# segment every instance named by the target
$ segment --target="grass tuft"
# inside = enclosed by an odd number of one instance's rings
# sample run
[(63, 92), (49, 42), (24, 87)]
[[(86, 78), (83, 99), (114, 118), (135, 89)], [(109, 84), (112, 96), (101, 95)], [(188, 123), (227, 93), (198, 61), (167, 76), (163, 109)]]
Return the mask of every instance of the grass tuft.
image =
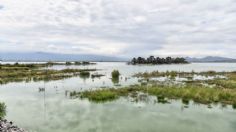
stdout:
[(6, 107), (5, 103), (0, 103), (0, 119), (3, 119), (5, 117), (6, 113)]

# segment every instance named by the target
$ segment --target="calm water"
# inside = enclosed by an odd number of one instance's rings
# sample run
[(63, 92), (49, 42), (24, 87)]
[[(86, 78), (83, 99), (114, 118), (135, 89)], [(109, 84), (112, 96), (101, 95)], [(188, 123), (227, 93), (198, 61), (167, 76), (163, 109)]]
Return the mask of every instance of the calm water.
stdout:
[[(211, 132), (236, 132), (236, 110), (234, 110), (229, 106), (223, 107), (220, 105), (216, 105), (210, 109), (205, 105), (190, 103), (188, 108), (185, 108), (181, 101), (174, 100), (169, 104), (157, 104), (155, 97), (150, 97), (144, 100), (140, 100), (139, 102), (133, 102), (128, 98), (122, 98), (118, 100), (101, 104), (92, 103), (87, 100), (71, 99), (65, 95), (65, 90), (74, 90), (78, 91), (86, 89), (95, 89), (101, 87), (109, 87), (114, 86), (110, 78), (110, 74), (113, 69), (117, 69), (121, 72), (122, 76), (119, 83), (123, 85), (128, 85), (137, 83), (137, 79), (131, 77), (134, 73), (141, 72), (158, 70), (159, 71), (173, 70), (178, 71), (206, 71), (210, 70), (221, 71), (236, 71), (236, 63), (197, 63), (185, 65), (172, 65), (150, 66), (131, 66), (124, 63), (104, 63), (88, 66), (71, 66), (67, 67), (63, 66), (54, 66), (53, 69), (76, 68), (96, 68), (100, 70), (97, 73), (105, 74), (106, 76), (100, 78), (90, 79), (75, 77), (63, 80), (46, 82), (12, 83), (4, 85), (0, 85), (0, 101), (6, 103), (7, 107), (7, 114), (6, 118), (13, 121), (19, 126), (27, 129), (28, 130), (39, 132), (95, 132), (154, 132), (158, 131), (165, 132)], [(46, 92), (39, 92), (38, 88), (46, 86)]]

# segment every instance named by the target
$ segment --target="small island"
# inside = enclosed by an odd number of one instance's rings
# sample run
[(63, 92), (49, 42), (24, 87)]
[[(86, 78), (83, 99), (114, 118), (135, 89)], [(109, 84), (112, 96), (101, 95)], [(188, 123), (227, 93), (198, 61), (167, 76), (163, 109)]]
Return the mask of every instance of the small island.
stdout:
[(162, 58), (158, 57), (151, 56), (147, 58), (137, 57), (139, 58), (134, 58), (128, 63), (133, 65), (142, 64), (155, 64), (153, 65), (162, 64), (187, 64), (190, 62), (187, 62), (185, 58), (181, 57), (171, 58), (173, 57), (170, 57)]

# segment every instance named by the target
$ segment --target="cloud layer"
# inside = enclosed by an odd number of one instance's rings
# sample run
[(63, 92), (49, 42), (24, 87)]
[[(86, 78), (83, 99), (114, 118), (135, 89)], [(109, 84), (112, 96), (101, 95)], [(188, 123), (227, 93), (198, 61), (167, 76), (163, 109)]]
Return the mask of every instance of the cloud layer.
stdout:
[(236, 0), (173, 0), (169, 1), (165, 0), (17, 0), (0, 0), (0, 51), (20, 51), (22, 52), (37, 51), (82, 54), (95, 54), (121, 56), (145, 56), (150, 55), (169, 56), (195, 56), (197, 57), (211, 55), (215, 55), (231, 57), (236, 57)]

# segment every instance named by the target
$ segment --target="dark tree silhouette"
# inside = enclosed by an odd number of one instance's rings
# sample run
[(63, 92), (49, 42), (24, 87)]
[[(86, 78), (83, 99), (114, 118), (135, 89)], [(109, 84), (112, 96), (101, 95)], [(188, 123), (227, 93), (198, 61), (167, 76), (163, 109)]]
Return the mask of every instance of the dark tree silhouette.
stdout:
[(189, 63), (184, 59), (186, 58), (179, 57), (175, 58), (169, 57), (164, 58), (156, 57), (156, 58), (153, 56), (151, 56), (147, 58), (137, 57), (139, 58), (133, 58), (130, 63), (131, 64), (135, 65), (138, 64), (184, 64)]

